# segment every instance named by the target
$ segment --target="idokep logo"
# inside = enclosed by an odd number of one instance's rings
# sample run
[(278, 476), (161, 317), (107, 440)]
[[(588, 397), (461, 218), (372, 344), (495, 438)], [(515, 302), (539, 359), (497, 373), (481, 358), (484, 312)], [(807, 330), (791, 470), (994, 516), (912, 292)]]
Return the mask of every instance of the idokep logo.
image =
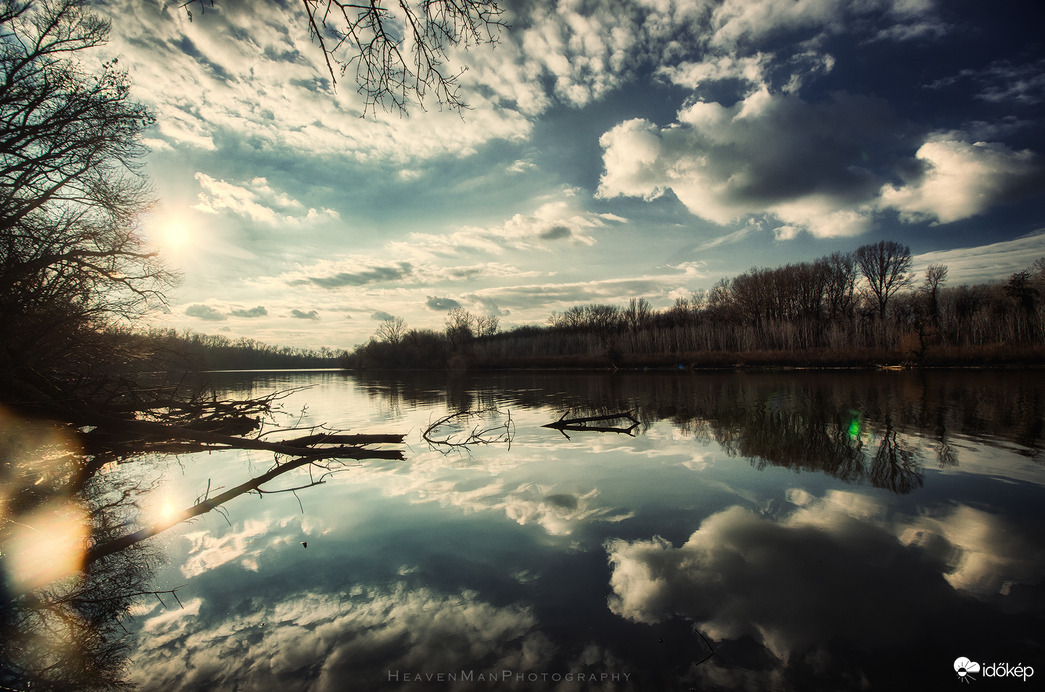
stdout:
[(981, 668), (979, 664), (965, 657), (958, 657), (954, 663), (954, 668), (960, 681), (968, 683), (976, 678), (972, 674), (979, 673)]
[(1020, 663), (1014, 665), (1007, 663), (998, 663), (982, 664), (972, 661), (966, 657), (959, 657), (955, 661), (953, 666), (960, 682), (968, 683), (974, 681), (977, 673), (986, 678), (1016, 678), (1021, 679), (1025, 682), (1035, 673), (1032, 666), (1025, 666)]

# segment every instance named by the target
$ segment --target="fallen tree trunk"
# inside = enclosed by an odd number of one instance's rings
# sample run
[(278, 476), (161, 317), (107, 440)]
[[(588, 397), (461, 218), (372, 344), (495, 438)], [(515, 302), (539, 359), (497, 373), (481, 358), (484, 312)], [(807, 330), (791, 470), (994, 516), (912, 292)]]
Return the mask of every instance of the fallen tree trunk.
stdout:
[[(272, 442), (255, 438), (243, 437), (144, 420), (97, 417), (99, 429), (86, 435), (132, 432), (144, 435), (146, 440), (153, 438), (161, 440), (185, 440), (200, 443), (214, 449), (227, 448), (269, 451), (279, 454), (297, 456), (313, 454), (330, 458), (332, 451), (341, 450), (349, 451), (361, 445), (388, 443), (395, 444), (402, 443), (405, 437), (401, 434), (314, 434), (286, 440)], [(332, 448), (315, 446), (322, 444), (336, 444), (341, 446)], [(143, 438), (136, 436), (135, 440)]]
[(401, 434), (359, 434), (319, 433), (277, 441), (269, 441), (254, 437), (245, 437), (146, 420), (116, 418), (109, 416), (94, 416), (94, 429), (81, 435), (85, 451), (93, 455), (69, 485), (69, 489), (74, 492), (81, 490), (92, 476), (109, 460), (148, 452), (167, 453), (187, 453), (233, 449), (267, 451), (276, 454), (314, 461), (324, 459), (377, 459), (400, 460), (404, 458), (400, 450), (371, 449), (368, 444), (401, 444), (406, 436)]

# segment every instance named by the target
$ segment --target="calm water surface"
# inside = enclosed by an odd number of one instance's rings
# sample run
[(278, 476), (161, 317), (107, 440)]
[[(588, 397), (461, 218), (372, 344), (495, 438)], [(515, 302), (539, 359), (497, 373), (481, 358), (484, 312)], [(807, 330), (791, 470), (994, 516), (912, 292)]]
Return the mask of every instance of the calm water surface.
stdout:
[[(322, 484), (289, 492), (243, 496), (156, 539), (165, 557), (151, 588), (176, 590), (184, 607), (146, 601), (130, 623), (132, 681), (146, 690), (397, 690), (401, 689), (710, 690), (950, 689), (972, 680), (979, 690), (1015, 685), (1014, 678), (985, 675), (989, 663), (1030, 666), (1045, 680), (1042, 634), (1045, 629), (1045, 465), (1042, 451), (1045, 378), (1042, 373), (965, 372), (804, 374), (529, 374), (387, 378), (314, 373), (215, 373), (214, 383), (235, 396), (296, 387), (273, 426), (325, 424), (354, 432), (406, 432), (405, 461), (369, 460), (333, 468)], [(124, 464), (119, 473), (149, 475), (160, 483), (144, 502), (146, 513), (190, 506), (209, 489), (232, 487), (272, 466), (272, 454), (230, 451)], [(492, 439), (509, 427), (513, 440), (459, 449), (433, 448), (420, 433), (446, 414), (491, 410), (438, 428), (435, 436), (460, 441), (478, 426)], [(544, 429), (568, 411), (571, 417), (631, 411), (640, 424), (628, 433)], [(305, 486), (324, 474), (303, 469), (271, 482), (267, 490)], [(982, 665), (962, 678), (953, 665), (960, 656)]]

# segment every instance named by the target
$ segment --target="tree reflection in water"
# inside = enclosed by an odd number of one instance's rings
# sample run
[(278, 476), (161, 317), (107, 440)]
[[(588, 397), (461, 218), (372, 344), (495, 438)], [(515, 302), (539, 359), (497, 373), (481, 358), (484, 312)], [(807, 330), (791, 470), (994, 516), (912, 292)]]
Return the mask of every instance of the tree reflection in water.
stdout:
[[(397, 407), (444, 404), (452, 411), (466, 411), (479, 403), (492, 407), (571, 409), (573, 416), (594, 416), (633, 409), (644, 430), (658, 420), (668, 420), (683, 433), (703, 442), (718, 442), (728, 454), (751, 459), (755, 467), (780, 466), (795, 470), (822, 472), (848, 483), (863, 483), (904, 495), (923, 485), (922, 464), (928, 462), (945, 468), (960, 462), (954, 436), (973, 436), (1021, 445), (1025, 453), (1041, 458), (1042, 448), (1045, 373), (1017, 371), (975, 372), (942, 370), (901, 372), (629, 373), (595, 376), (586, 373), (536, 372), (451, 377), (441, 374), (409, 373), (391, 378), (360, 374), (358, 382), (374, 398), (388, 397)], [(498, 400), (489, 399), (489, 392), (498, 392)]]
[[(144, 472), (129, 474), (104, 472), (120, 463), (145, 457), (141, 453), (112, 456), (107, 466), (96, 465), (95, 456), (80, 449), (75, 431), (59, 424), (22, 419), (0, 408), (0, 636), (0, 690), (47, 689), (64, 690), (129, 688), (125, 679), (128, 645), (123, 621), (144, 598), (157, 598), (164, 608), (182, 605), (175, 589), (155, 590), (150, 588), (162, 552), (146, 539), (193, 517), (218, 509), (230, 499), (249, 493), (293, 492), (321, 484), (326, 477), (345, 468), (342, 459), (402, 459), (400, 451), (368, 448), (366, 442), (321, 447), (301, 442), (300, 457), (279, 461), (267, 471), (217, 495), (200, 497), (194, 506), (157, 519), (141, 511), (146, 497), (157, 488), (157, 482), (148, 482)], [(273, 490), (263, 485), (298, 469), (307, 469), (307, 479), (293, 487)], [(353, 436), (317, 435), (335, 442)]]
[(117, 480), (105, 474), (93, 478), (77, 493), (68, 490), (84, 461), (72, 435), (57, 425), (17, 419), (5, 412), (0, 419), (0, 470), (2, 493), (0, 497), (0, 565), (4, 575), (0, 623), (1, 686), (8, 689), (106, 689), (123, 687), (127, 647), (121, 622), (134, 602), (145, 596), (160, 597), (147, 589), (159, 554), (144, 543), (86, 566), (83, 558), (90, 543), (109, 541), (125, 531), (138, 512), (135, 501), (146, 490), (139, 481)]
[[(640, 439), (656, 422), (667, 421), (681, 434), (681, 445), (712, 444), (760, 469), (774, 466), (815, 473), (904, 495), (921, 487), (928, 465), (960, 465), (964, 436), (983, 444), (1005, 446), (1036, 458), (1041, 457), (1043, 375), (1036, 373), (914, 373), (617, 373), (519, 373), (477, 376), (417, 375), (390, 379), (365, 376), (353, 381), (384, 416), (428, 405), (453, 413), (495, 407), (534, 411), (551, 423), (565, 408), (578, 417), (634, 410)], [(908, 615), (903, 600), (888, 614), (912, 632), (927, 615), (951, 629), (950, 613), (959, 611), (958, 586), (986, 583), (975, 559), (950, 564), (961, 542), (951, 526), (987, 525), (988, 516), (917, 517), (898, 538), (885, 526), (871, 526), (836, 509), (855, 506), (858, 497), (838, 494), (794, 504), (793, 514), (778, 520), (729, 507), (706, 518), (680, 547), (652, 537), (659, 526), (609, 542), (613, 613), (632, 623), (678, 624), (681, 643), (704, 658), (703, 631), (731, 661), (750, 659), (770, 670), (769, 657), (809, 650), (840, 631), (850, 638), (853, 659), (891, 633), (855, 631), (892, 594), (906, 592), (913, 574), (923, 579), (922, 592), (934, 595), (924, 607)], [(80, 489), (69, 489), (84, 456), (63, 430), (6, 417), (0, 421), (0, 559), (4, 573), (0, 627), (1, 687), (24, 690), (29, 679), (38, 687), (70, 690), (123, 686), (128, 641), (122, 624), (137, 602), (157, 598), (177, 609), (177, 593), (150, 591), (160, 553), (145, 541), (84, 564), (89, 549), (113, 544), (143, 522), (137, 503), (154, 486), (119, 474), (98, 474)], [(585, 506), (595, 496), (542, 489), (536, 477), (527, 485), (506, 486), (503, 512), (524, 516), (525, 502), (584, 516), (630, 517), (631, 507)], [(389, 609), (411, 602), (409, 593), (375, 588), (350, 599), (349, 614), (330, 613), (347, 640), (357, 630), (407, 636), (374, 605), (386, 595)], [(527, 641), (543, 655), (551, 646), (541, 608), (510, 609), (512, 641)], [(346, 675), (366, 664), (379, 679), (389, 663), (368, 649), (341, 661)], [(464, 607), (436, 590), (418, 600), (417, 622), (431, 621), (427, 602), (444, 611)], [(856, 618), (830, 609), (861, 590), (878, 594)], [(689, 659), (671, 649), (674, 639), (658, 635), (650, 646), (665, 652), (664, 670)], [(741, 571), (736, 546), (766, 562)], [(807, 614), (825, 606), (826, 629), (814, 631)], [(51, 574), (43, 568), (65, 553), (77, 559)], [(751, 644), (760, 631), (748, 625), (769, 622), (767, 646)], [(270, 626), (263, 610), (249, 618), (259, 633)], [(489, 665), (500, 665), (511, 652), (489, 651)], [(476, 598), (479, 609), (497, 620), (505, 615)], [(824, 555), (843, 556), (826, 567), (817, 562)], [(431, 645), (445, 648), (445, 633), (438, 632)], [(616, 651), (634, 650), (633, 640), (622, 640)], [(747, 582), (760, 601), (736, 586)], [(567, 444), (552, 431), (547, 444)], [(475, 642), (464, 637), (460, 648), (470, 651)], [(701, 670), (719, 670), (714, 657)], [(50, 535), (37, 535), (43, 525), (54, 527)], [(860, 681), (838, 678), (840, 687)], [(723, 591), (710, 599), (712, 585)]]

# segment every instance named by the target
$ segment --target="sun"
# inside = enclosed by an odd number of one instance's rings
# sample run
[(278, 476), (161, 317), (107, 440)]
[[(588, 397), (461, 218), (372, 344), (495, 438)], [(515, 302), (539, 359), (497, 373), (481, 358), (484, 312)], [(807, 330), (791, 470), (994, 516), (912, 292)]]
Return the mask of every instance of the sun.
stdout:
[(187, 223), (182, 219), (176, 217), (167, 219), (162, 223), (159, 229), (158, 239), (160, 244), (166, 249), (175, 252), (185, 249), (191, 244), (191, 232)]

